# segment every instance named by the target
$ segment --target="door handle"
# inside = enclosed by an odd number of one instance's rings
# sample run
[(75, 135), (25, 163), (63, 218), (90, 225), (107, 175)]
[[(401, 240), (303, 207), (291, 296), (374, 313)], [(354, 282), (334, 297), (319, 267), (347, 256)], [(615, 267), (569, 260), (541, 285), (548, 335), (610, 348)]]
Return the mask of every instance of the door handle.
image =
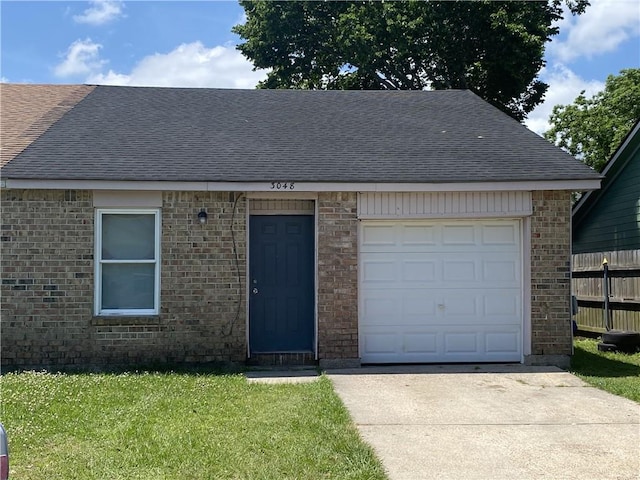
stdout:
[(258, 289), (259, 288), (255, 287), (252, 289), (252, 293), (254, 294), (258, 294)]

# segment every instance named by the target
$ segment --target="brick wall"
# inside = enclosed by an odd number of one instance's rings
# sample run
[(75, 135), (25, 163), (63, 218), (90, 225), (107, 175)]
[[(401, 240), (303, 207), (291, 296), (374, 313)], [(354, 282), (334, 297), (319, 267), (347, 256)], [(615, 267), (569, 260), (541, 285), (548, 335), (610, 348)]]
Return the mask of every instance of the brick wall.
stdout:
[(93, 301), (93, 226), (94, 220), (91, 191), (59, 191), (11, 190), (2, 189), (0, 217), (1, 221), (1, 311), (1, 360), (4, 365), (29, 365), (75, 363), (89, 360), (89, 353), (92, 349), (93, 330), (90, 324)]
[(319, 356), (322, 366), (344, 366), (358, 364), (358, 347), (357, 250), (358, 246), (357, 229), (357, 207), (356, 193), (320, 193), (318, 197), (318, 306)]
[[(170, 353), (171, 361), (209, 361), (220, 360), (243, 361), (246, 357), (246, 321), (245, 298), (246, 246), (246, 201), (243, 197), (238, 201), (234, 212), (233, 196), (228, 192), (189, 193), (165, 192), (163, 198), (162, 265), (161, 315), (168, 343), (164, 350)], [(208, 222), (204, 225), (198, 224), (195, 217), (202, 207), (208, 212)]]
[[(2, 190), (1, 215), (2, 222), (1, 263), (2, 294), (1, 359), (4, 366), (123, 364), (159, 362), (243, 361), (246, 353), (244, 283), (245, 261), (245, 200), (241, 199), (234, 210), (233, 198), (229, 193), (169, 192), (163, 194), (161, 254), (161, 315), (148, 317), (93, 317), (94, 272), (93, 257), (94, 233), (94, 213), (91, 191)], [(208, 224), (199, 225), (196, 216), (201, 207), (208, 211)], [(231, 232), (232, 217), (236, 243), (235, 252)]]
[[(162, 209), (161, 310), (157, 317), (97, 317), (93, 316), (94, 268), (93, 264), (94, 216), (91, 191), (32, 191), (3, 189), (1, 213), (1, 359), (4, 366), (65, 365), (83, 365), (117, 363), (244, 361), (246, 352), (245, 272), (246, 268), (246, 202), (243, 197), (234, 207), (234, 196), (227, 192), (164, 192)], [(324, 192), (318, 195), (318, 355), (323, 366), (358, 364), (357, 257), (357, 217), (356, 194)], [(570, 193), (550, 192), (533, 192), (533, 214), (531, 218), (531, 295), (532, 353), (528, 363), (560, 363), (571, 354), (570, 291)], [(200, 225), (195, 216), (202, 207), (208, 211), (208, 223)], [(236, 248), (231, 232), (232, 222)]]
[[(532, 194), (533, 206), (533, 214), (531, 218), (531, 322), (532, 358), (528, 359), (528, 363), (545, 363), (568, 364), (568, 356), (572, 353), (570, 302), (570, 265), (571, 243), (570, 221), (571, 211), (570, 191), (539, 191)], [(562, 360), (561, 356), (566, 356), (566, 360)]]

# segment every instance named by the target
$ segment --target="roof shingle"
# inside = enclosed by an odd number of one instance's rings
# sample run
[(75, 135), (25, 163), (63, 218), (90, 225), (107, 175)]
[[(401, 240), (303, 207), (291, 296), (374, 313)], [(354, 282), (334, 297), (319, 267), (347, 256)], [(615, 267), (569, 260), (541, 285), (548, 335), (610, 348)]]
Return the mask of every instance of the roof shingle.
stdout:
[(98, 86), (1, 172), (7, 178), (42, 179), (216, 181), (239, 182), (255, 181), (432, 183), (567, 180), (598, 179), (596, 173), (469, 91), (461, 90), (431, 91), (343, 91), (241, 90)]
[(95, 87), (82, 85), (44, 85), (22, 84), (4, 84), (0, 85), (0, 138), (1, 142), (0, 157), (0, 165), (4, 165), (10, 161), (47, 130), (54, 123), (58, 120), (71, 108), (86, 96)]

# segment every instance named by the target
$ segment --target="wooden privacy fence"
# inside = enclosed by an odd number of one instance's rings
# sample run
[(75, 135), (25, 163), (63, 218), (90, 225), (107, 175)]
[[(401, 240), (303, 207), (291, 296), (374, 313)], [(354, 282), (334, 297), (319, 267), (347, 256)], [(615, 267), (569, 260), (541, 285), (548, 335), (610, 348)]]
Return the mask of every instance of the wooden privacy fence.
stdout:
[(608, 260), (608, 317), (613, 330), (629, 330), (640, 332), (640, 250), (627, 250), (622, 251), (576, 254), (572, 256), (572, 290), (578, 301), (579, 312), (575, 317), (579, 330), (594, 332), (605, 332), (605, 292), (603, 276), (603, 258)]

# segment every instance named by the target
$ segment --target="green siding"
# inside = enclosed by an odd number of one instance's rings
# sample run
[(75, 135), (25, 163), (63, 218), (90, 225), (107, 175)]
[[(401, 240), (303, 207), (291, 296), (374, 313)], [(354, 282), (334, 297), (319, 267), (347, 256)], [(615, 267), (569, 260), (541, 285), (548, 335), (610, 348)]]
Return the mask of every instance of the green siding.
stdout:
[(617, 250), (630, 250), (640, 248), (640, 150), (636, 150), (628, 163), (598, 199), (586, 216), (580, 223), (574, 226), (573, 253), (584, 253)]

